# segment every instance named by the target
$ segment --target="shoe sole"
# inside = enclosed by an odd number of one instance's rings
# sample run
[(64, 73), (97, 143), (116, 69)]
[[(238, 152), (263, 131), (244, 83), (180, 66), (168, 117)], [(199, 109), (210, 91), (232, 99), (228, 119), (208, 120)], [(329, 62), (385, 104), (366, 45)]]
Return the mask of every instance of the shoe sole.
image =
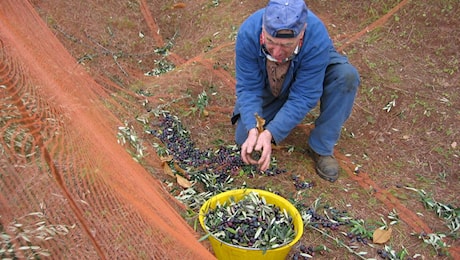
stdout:
[(316, 171), (319, 176), (324, 179), (328, 181), (333, 183), (334, 182), (338, 179), (338, 175), (336, 176), (331, 177), (331, 176), (326, 175), (317, 167), (316, 166)]

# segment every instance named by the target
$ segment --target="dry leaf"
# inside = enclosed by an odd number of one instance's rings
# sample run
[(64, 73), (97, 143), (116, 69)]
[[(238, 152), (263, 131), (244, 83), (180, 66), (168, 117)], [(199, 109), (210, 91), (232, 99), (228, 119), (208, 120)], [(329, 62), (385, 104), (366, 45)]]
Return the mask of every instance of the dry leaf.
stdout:
[(256, 126), (258, 130), (259, 134), (260, 133), (264, 131), (265, 119), (264, 119), (261, 117), (256, 113), (255, 115), (257, 124)]
[(175, 9), (181, 9), (186, 7), (186, 4), (184, 3), (176, 3), (170, 8)]
[(178, 162), (174, 162), (174, 168), (181, 174), (186, 178), (190, 177), (189, 176), (189, 174), (176, 163)]
[(171, 155), (167, 155), (169, 156), (161, 156), (160, 159), (162, 163), (167, 162), (169, 162), (173, 160), (173, 156)]
[(167, 162), (162, 162), (163, 169), (164, 173), (170, 176), (174, 177), (175, 175), (171, 168), (169, 166)]
[(272, 144), (272, 150), (279, 150), (286, 149), (286, 146), (282, 146), (274, 144)]
[(388, 230), (380, 229), (376, 229), (373, 234), (373, 243), (378, 244), (383, 244), (387, 242), (391, 237), (392, 230), (390, 227)]
[(190, 182), (191, 181), (189, 181), (183, 177), (179, 175), (176, 176), (177, 182), (180, 186), (184, 188), (188, 188), (192, 186)]

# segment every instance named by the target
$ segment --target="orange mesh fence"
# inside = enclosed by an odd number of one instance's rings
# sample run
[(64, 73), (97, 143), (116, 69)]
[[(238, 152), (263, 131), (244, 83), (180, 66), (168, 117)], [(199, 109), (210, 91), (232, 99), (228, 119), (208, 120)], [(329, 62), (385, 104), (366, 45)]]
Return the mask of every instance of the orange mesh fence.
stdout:
[(170, 204), (170, 195), (163, 191), (159, 183), (126, 152), (117, 142), (117, 126), (122, 125), (102, 103), (104, 90), (81, 68), (49, 30), (27, 1), (5, 0), (0, 6), (0, 207), (1, 257), (13, 257), (24, 258), (36, 255), (50, 256), (56, 259), (153, 259), (207, 259), (214, 257), (197, 239), (197, 235)]

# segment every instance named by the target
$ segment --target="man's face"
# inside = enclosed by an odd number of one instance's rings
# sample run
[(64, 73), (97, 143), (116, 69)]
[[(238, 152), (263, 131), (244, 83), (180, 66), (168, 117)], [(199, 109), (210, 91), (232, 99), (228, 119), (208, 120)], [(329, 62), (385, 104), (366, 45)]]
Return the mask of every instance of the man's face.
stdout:
[(267, 50), (272, 57), (279, 61), (283, 61), (292, 55), (299, 44), (303, 36), (303, 33), (295, 38), (277, 38), (271, 36), (263, 30), (262, 34), (263, 42)]

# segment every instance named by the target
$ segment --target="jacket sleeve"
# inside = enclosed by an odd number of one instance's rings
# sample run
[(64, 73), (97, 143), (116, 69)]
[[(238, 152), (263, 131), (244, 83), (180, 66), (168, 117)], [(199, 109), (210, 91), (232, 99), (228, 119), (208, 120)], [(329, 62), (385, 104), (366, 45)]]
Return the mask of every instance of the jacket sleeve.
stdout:
[[(273, 119), (266, 127), (272, 134), (275, 143), (278, 143), (285, 139), (295, 126), (299, 124), (310, 110), (316, 106), (323, 92), (323, 84), (325, 73), (329, 59), (329, 46), (331, 46), (330, 39), (326, 37), (323, 42), (317, 40), (315, 45), (311, 46), (300, 53), (298, 64), (293, 76), (293, 80), (287, 101)], [(308, 38), (304, 40), (310, 40)]]
[(256, 30), (240, 30), (240, 31), (237, 37), (235, 49), (236, 53), (235, 63), (236, 83), (236, 102), (235, 113), (240, 115), (240, 123), (242, 123), (248, 131), (256, 126), (255, 112), (261, 116), (263, 100), (264, 78), (260, 69), (258, 56), (260, 52), (259, 48), (259, 37), (260, 31)]

